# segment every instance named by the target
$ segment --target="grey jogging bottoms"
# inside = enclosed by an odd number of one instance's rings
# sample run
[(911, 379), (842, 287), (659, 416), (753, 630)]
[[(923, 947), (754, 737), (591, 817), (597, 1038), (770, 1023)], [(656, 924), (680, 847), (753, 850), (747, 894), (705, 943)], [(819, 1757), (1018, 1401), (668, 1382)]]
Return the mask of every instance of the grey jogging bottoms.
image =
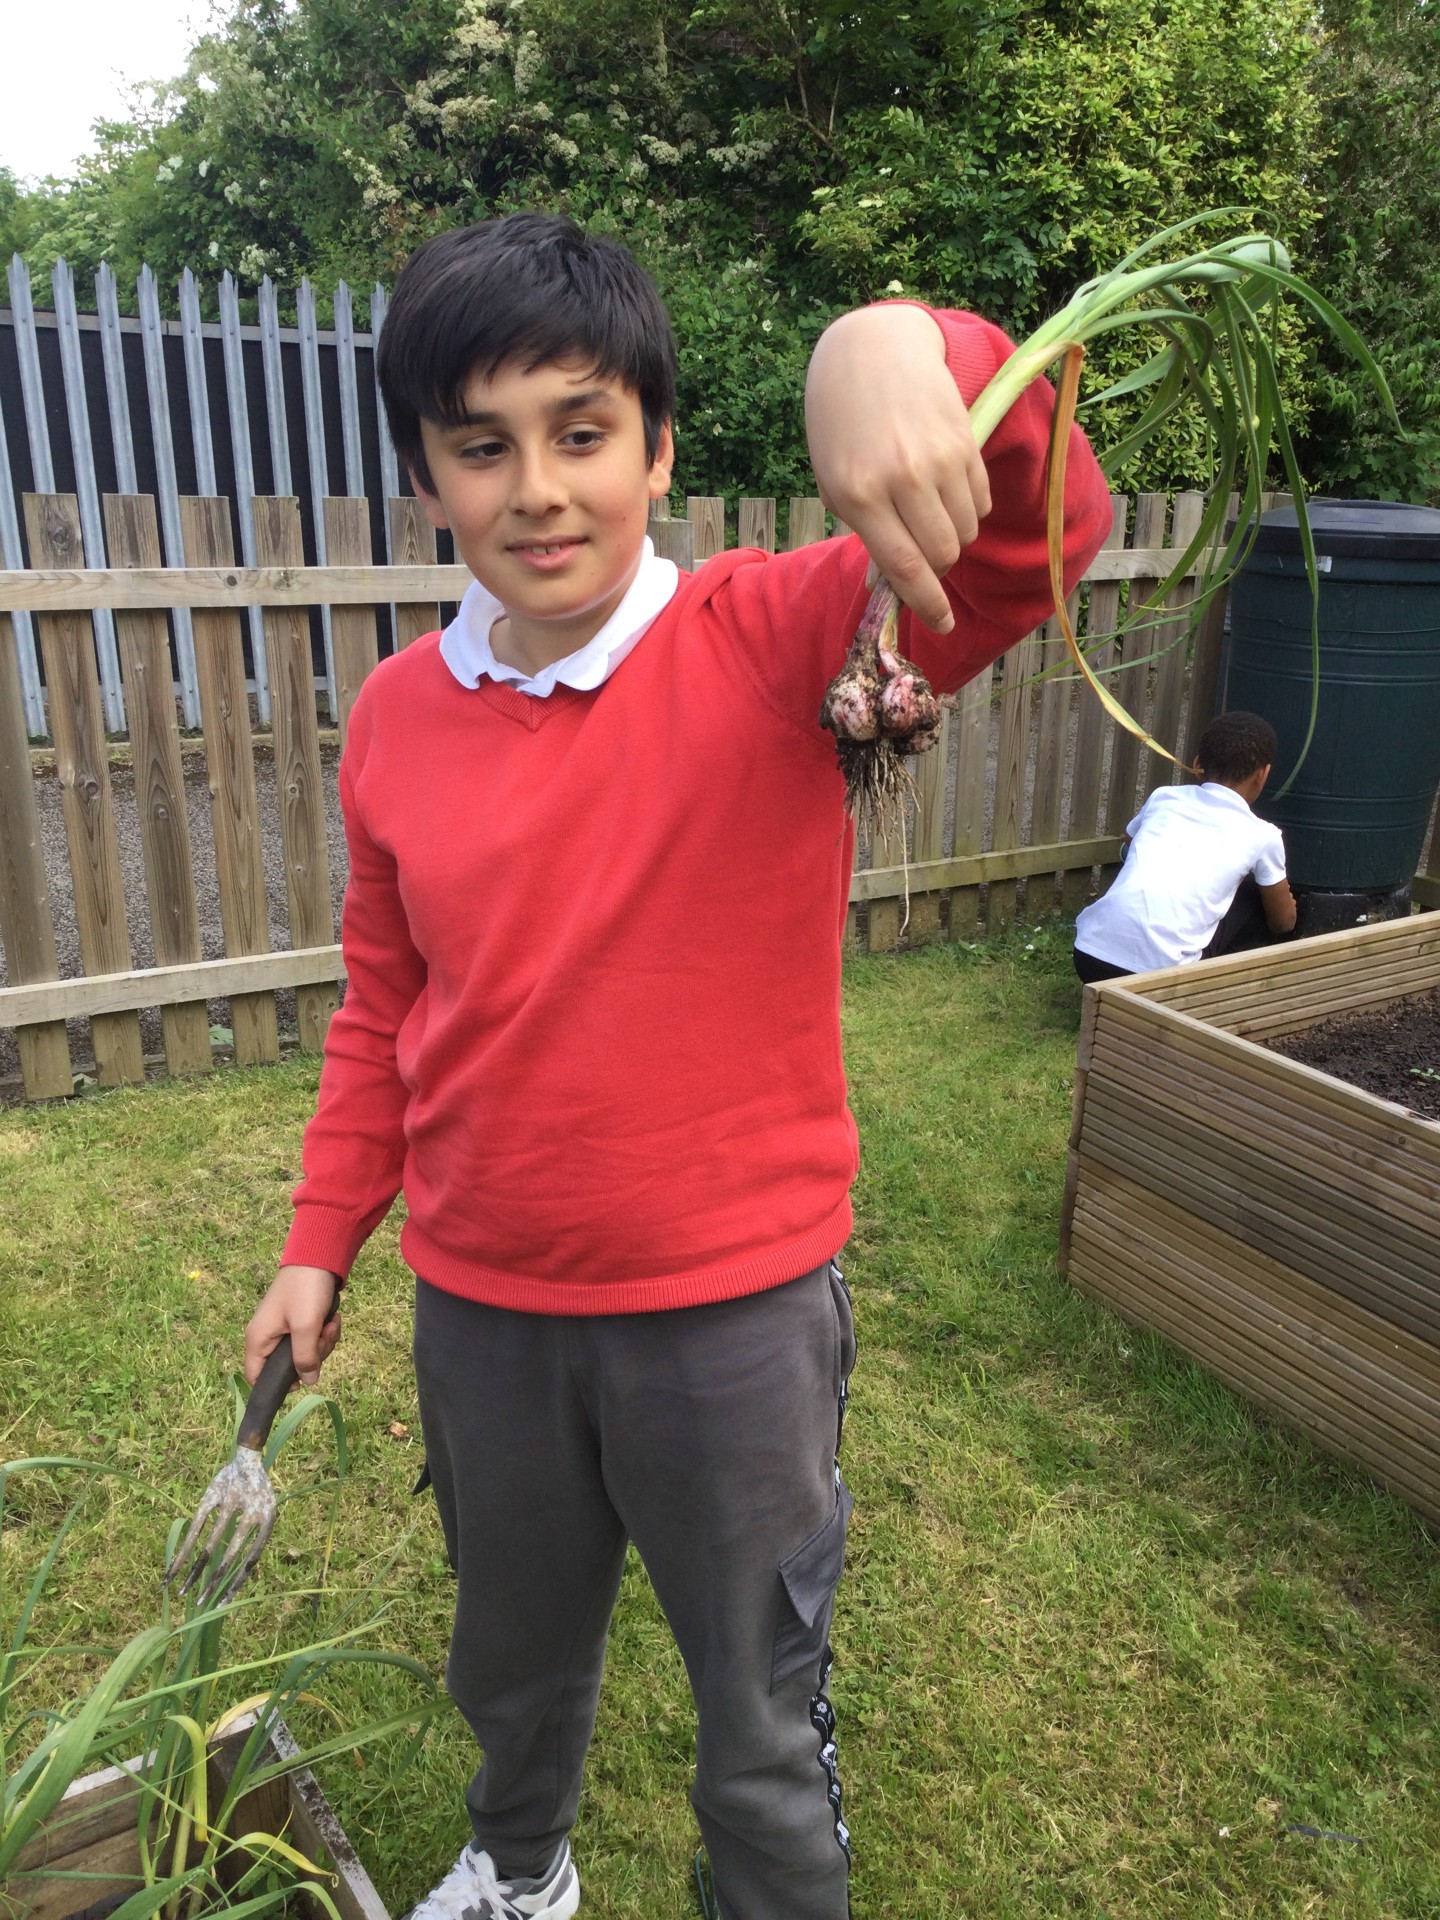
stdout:
[(484, 1752), (467, 1796), (475, 1837), (506, 1877), (542, 1873), (576, 1818), (584, 1754), (593, 1728), (610, 1619), (629, 1538), (635, 1541), (685, 1662), (698, 1713), (694, 1805), (725, 1920), (846, 1920), (849, 1858), (828, 1695), (829, 1629), (851, 1501), (836, 1459), (855, 1338), (848, 1294), (833, 1263), (781, 1287), (714, 1305), (635, 1315), (559, 1318), (486, 1307), (417, 1283), (414, 1351), (426, 1452), (458, 1590), (446, 1685)]

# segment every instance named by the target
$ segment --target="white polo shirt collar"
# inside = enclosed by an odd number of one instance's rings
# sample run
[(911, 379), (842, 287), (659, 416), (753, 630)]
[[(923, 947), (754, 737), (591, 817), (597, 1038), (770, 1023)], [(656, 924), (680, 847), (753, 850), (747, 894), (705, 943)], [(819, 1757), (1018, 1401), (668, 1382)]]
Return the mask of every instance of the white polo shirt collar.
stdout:
[(673, 562), (656, 557), (652, 541), (646, 537), (637, 574), (615, 612), (585, 646), (531, 676), (496, 659), (490, 644), (490, 631), (505, 612), (502, 603), (477, 580), (467, 590), (450, 625), (441, 633), (440, 652), (449, 670), (462, 685), (473, 690), (483, 676), (535, 697), (547, 697), (558, 684), (586, 692), (600, 686), (629, 654), (678, 589), (679, 570)]

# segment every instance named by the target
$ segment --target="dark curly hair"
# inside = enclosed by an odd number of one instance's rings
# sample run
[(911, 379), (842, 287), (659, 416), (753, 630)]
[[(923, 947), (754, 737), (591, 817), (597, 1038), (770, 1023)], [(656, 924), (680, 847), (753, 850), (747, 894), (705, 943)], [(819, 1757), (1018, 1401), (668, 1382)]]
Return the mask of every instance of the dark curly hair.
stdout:
[(1206, 779), (1232, 784), (1241, 782), (1263, 767), (1274, 763), (1278, 745), (1276, 733), (1270, 723), (1256, 713), (1237, 711), (1221, 714), (1207, 726), (1197, 747), (1197, 764)]
[(506, 362), (529, 370), (574, 357), (588, 361), (599, 376), (617, 379), (639, 395), (650, 461), (675, 407), (676, 349), (669, 318), (653, 282), (621, 243), (589, 235), (566, 217), (526, 211), (441, 233), (419, 246), (399, 276), (377, 347), (377, 375), (396, 451), (422, 487), (434, 490), (419, 432), (422, 419), (453, 426), (464, 418), (464, 388), (474, 374), (488, 379)]

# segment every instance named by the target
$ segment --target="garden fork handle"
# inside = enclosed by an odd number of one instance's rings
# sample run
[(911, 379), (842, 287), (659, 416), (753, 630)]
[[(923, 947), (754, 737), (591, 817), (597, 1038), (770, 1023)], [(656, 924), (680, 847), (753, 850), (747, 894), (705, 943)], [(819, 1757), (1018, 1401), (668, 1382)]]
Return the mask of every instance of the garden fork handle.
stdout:
[[(269, 1354), (250, 1392), (237, 1437), (237, 1446), (263, 1451), (271, 1429), (287, 1396), (299, 1378), (293, 1359), (291, 1336), (287, 1332)], [(325, 1317), (327, 1323), (334, 1315), (340, 1298), (340, 1289), (337, 1283), (330, 1307)]]

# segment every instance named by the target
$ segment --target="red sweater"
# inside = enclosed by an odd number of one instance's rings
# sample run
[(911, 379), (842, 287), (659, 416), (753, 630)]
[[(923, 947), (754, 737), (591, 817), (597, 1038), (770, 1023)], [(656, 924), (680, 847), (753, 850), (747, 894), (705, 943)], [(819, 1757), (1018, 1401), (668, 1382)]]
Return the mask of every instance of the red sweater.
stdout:
[[(535, 698), (485, 679), (472, 691), (453, 679), (432, 635), (378, 666), (356, 700), (339, 778), (352, 866), (342, 922), (348, 993), (330, 1028), (317, 1112), (304, 1137), (304, 1177), (283, 1259), (344, 1273), (403, 1186), (408, 1208), (401, 1249), (416, 1273), (453, 1294), (524, 1311), (588, 1314), (674, 1308), (742, 1295), (793, 1279), (833, 1256), (847, 1236), (858, 1138), (846, 1101), (840, 1034), (840, 944), (853, 854), (832, 736), (817, 724), (822, 694), (844, 658), (865, 602), (866, 552), (853, 536), (775, 556), (731, 550), (689, 574), (642, 640), (599, 689)], [(995, 507), (946, 582), (957, 626), (942, 639), (905, 617), (900, 644), (941, 690), (959, 687), (1049, 614), (1042, 476), (1052, 394), (1033, 385), (985, 448)], [(1110, 527), (1105, 481), (1078, 431), (1070, 448), (1066, 583), (1073, 585)], [(938, 315), (962, 397), (972, 400), (1011, 347), (997, 329), (966, 315)]]

